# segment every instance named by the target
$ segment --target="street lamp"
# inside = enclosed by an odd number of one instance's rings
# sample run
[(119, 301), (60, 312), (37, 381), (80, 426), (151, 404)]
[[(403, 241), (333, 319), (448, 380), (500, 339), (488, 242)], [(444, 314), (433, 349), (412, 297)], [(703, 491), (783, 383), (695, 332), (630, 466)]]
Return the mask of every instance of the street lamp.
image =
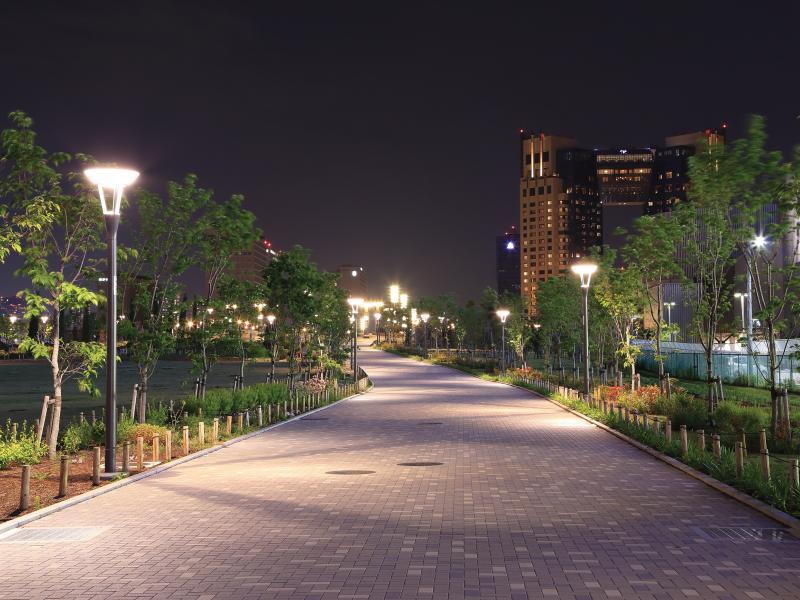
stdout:
[(354, 298), (352, 297), (347, 300), (351, 307), (354, 327), (353, 330), (353, 338), (351, 362), (354, 375), (354, 377), (358, 378), (357, 370), (358, 366), (357, 353), (358, 321), (358, 312), (359, 308), (364, 302), (364, 298)]
[(381, 313), (377, 312), (373, 313), (373, 317), (375, 321), (375, 325), (376, 343), (378, 344), (380, 343), (379, 330), (379, 322), (381, 318)]
[(753, 249), (753, 259), (752, 264), (746, 266), (746, 294), (747, 300), (746, 331), (748, 355), (753, 353), (752, 346), (753, 330), (752, 332), (753, 318), (753, 304), (752, 281), (752, 270), (755, 265), (755, 261), (757, 257), (757, 252), (765, 247), (768, 242), (767, 238), (760, 234), (755, 236), (751, 242), (751, 246)]
[(428, 345), (427, 324), (430, 317), (430, 313), (420, 313), (420, 317), (423, 322), (424, 326), (424, 356), (428, 356)]
[(582, 262), (571, 265), (571, 270), (579, 276), (583, 295), (584, 354), (583, 360), (584, 374), (584, 391), (587, 401), (590, 394), (589, 363), (590, 359), (589, 350), (588, 302), (588, 295), (591, 277), (597, 270), (598, 266), (594, 263)]
[(393, 304), (398, 304), (400, 300), (400, 289), (398, 284), (392, 284), (389, 289), (390, 293), (390, 302)]
[[(85, 170), (84, 174), (90, 182), (98, 187), (98, 192), (105, 223), (107, 238), (107, 258), (108, 266), (107, 289), (107, 309), (106, 362), (105, 473), (116, 473), (116, 345), (117, 299), (117, 232), (120, 219), (121, 202), (124, 189), (138, 178), (139, 173), (135, 170), (116, 168), (91, 168)], [(113, 191), (110, 205), (106, 202), (105, 189)]]
[(505, 324), (507, 319), (510, 314), (510, 311), (506, 309), (499, 309), (495, 312), (501, 321), (502, 338), (501, 347), (501, 371), (505, 373), (506, 367), (506, 362), (505, 358), (506, 354), (505, 341)]
[(399, 297), (400, 306), (401, 310), (407, 308), (408, 302), (408, 294), (404, 293), (401, 293)]
[(742, 331), (746, 331), (745, 314), (745, 300), (749, 297), (748, 293), (734, 292), (734, 297), (740, 301), (740, 313), (741, 317)]
[(670, 342), (674, 341), (673, 340), (673, 333), (671, 329), (671, 309), (677, 304), (673, 301), (671, 302), (664, 302), (663, 304), (667, 309), (668, 325), (670, 328)]

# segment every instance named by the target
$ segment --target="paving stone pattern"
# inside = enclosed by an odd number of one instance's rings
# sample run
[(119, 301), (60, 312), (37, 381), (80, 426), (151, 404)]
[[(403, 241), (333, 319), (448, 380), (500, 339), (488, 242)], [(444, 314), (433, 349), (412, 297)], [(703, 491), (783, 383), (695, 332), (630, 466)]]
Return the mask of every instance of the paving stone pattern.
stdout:
[[(259, 598), (326, 599), (663, 598), (800, 598), (800, 543), (793, 541), (714, 542), (699, 531), (700, 527), (776, 527), (775, 523), (553, 405), (523, 391), (375, 351), (363, 351), (362, 363), (376, 382), (374, 391), (325, 410), (326, 420), (300, 420), (37, 521), (27, 527), (107, 527), (83, 542), (0, 543), (0, 598), (51, 599), (160, 598), (201, 600)], [(403, 462), (442, 462), (424, 467), (398, 466)], [(375, 471), (367, 474), (328, 474), (333, 471)]]

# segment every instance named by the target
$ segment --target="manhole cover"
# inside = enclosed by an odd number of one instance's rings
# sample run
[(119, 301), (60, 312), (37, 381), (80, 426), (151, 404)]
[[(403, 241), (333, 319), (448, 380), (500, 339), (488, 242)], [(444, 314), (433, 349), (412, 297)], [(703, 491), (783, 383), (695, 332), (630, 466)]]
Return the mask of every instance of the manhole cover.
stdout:
[(444, 465), (443, 462), (405, 462), (397, 464), (400, 466), (421, 467)]
[(787, 529), (777, 528), (759, 528), (737, 527), (699, 527), (694, 529), (703, 537), (707, 539), (715, 540), (741, 542), (786, 541), (794, 541), (797, 539), (791, 535)]
[(303, 417), (299, 420), (310, 421), (326, 421), (330, 419), (327, 417)]
[(336, 470), (332, 471), (329, 471), (325, 474), (342, 475), (361, 475), (372, 474), (376, 471), (368, 470)]
[(422, 426), (428, 426), (441, 425), (444, 423), (440, 422), (422, 422), (418, 424)]
[(8, 533), (0, 537), (0, 543), (38, 543), (61, 542), (75, 542), (86, 541), (98, 535), (106, 529), (105, 527), (75, 527), (73, 528), (20, 528), (12, 530)]

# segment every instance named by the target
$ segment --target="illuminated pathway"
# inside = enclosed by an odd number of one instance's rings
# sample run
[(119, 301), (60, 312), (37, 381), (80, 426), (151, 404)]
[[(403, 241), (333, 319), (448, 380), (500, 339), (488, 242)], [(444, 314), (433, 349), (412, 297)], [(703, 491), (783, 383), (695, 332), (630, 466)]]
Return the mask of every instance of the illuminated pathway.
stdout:
[[(484, 382), (450, 370), (371, 351), (362, 353), (362, 363), (377, 384), (374, 391), (313, 415), (327, 420), (298, 421), (37, 521), (28, 527), (106, 527), (88, 541), (37, 545), (0, 543), (0, 598), (306, 598), (310, 599), (457, 598), (800, 598), (800, 543), (793, 541), (748, 542), (713, 541), (706, 527), (777, 527), (771, 521), (543, 400), (506, 386)], [(370, 471), (365, 474), (327, 474), (332, 471)], [(430, 466), (399, 466), (406, 463), (443, 463)]]

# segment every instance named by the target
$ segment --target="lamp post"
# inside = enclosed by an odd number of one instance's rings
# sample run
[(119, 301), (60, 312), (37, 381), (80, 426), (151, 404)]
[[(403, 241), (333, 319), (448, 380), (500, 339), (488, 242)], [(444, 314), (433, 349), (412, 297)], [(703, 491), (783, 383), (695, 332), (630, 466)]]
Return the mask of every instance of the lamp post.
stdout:
[(380, 337), (379, 322), (381, 318), (382, 314), (378, 312), (374, 312), (373, 317), (375, 322), (375, 326), (376, 344), (380, 344)]
[(271, 368), (269, 378), (270, 383), (274, 382), (275, 364), (276, 364), (275, 357), (277, 342), (277, 335), (274, 326), (276, 316), (270, 313), (265, 317), (268, 323), (268, 327), (270, 331), (271, 359)]
[(745, 312), (745, 300), (749, 297), (748, 293), (734, 292), (734, 297), (740, 301), (740, 310), (742, 330), (743, 332), (746, 331)]
[(358, 326), (358, 312), (359, 308), (364, 301), (362, 298), (352, 298), (352, 297), (347, 300), (351, 307), (353, 320), (353, 334), (352, 355), (351, 360), (354, 377), (357, 379), (358, 376), (357, 371), (358, 367), (357, 350)]
[[(755, 265), (746, 265), (747, 274), (746, 279), (747, 315), (746, 330), (748, 354), (753, 355), (752, 341), (753, 337), (753, 304), (752, 281), (752, 269)], [(755, 263), (758, 251), (765, 247), (767, 243), (767, 238), (762, 235), (758, 235), (750, 242), (753, 249), (753, 263)]]
[[(117, 232), (120, 219), (120, 207), (124, 188), (136, 180), (139, 173), (130, 169), (108, 168), (90, 168), (83, 173), (91, 183), (97, 185), (99, 197), (106, 227), (108, 272), (106, 293), (107, 297), (106, 372), (105, 451), (105, 473), (116, 473), (116, 332), (117, 310)], [(114, 190), (110, 205), (107, 203), (104, 190)]]
[(506, 369), (506, 358), (505, 335), (505, 324), (507, 319), (510, 314), (510, 311), (506, 309), (499, 309), (495, 312), (501, 321), (501, 329), (502, 333), (501, 338), (501, 371), (504, 373)]
[(667, 309), (668, 325), (670, 328), (670, 342), (674, 341), (673, 340), (673, 333), (671, 329), (671, 311), (672, 307), (674, 307), (676, 303), (674, 301), (670, 302), (664, 302), (663, 304)]
[(588, 295), (591, 277), (596, 271), (598, 267), (595, 263), (581, 262), (571, 266), (571, 270), (580, 277), (580, 282), (583, 293), (583, 320), (584, 332), (583, 341), (584, 343), (583, 354), (584, 393), (588, 399), (591, 392), (589, 374), (589, 363), (590, 359), (589, 352), (588, 300)]
[(428, 345), (427, 324), (430, 317), (430, 313), (420, 313), (420, 317), (423, 322), (424, 326), (424, 335), (423, 333), (424, 341), (424, 356), (427, 357), (428, 355)]

